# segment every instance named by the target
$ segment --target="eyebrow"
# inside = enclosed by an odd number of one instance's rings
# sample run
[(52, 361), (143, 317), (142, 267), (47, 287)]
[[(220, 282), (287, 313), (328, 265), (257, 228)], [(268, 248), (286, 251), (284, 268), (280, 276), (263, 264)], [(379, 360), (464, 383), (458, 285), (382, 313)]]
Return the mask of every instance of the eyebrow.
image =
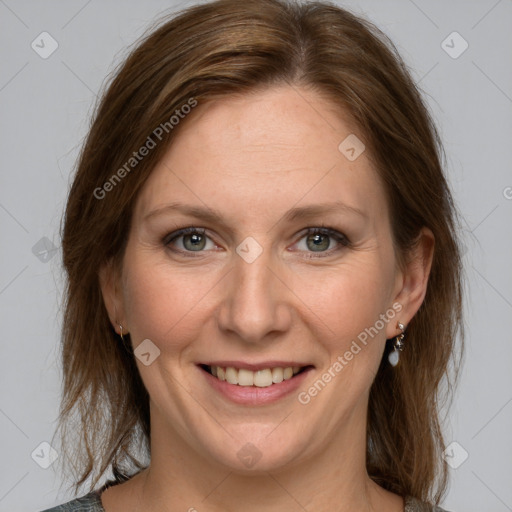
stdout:
[[(291, 209), (282, 216), (279, 222), (283, 221), (290, 222), (318, 217), (327, 214), (341, 212), (355, 214), (364, 218), (369, 217), (365, 212), (355, 207), (346, 204), (340, 201), (316, 204), (300, 207), (295, 207)], [(144, 216), (144, 220), (166, 213), (178, 212), (190, 216), (206, 221), (226, 226), (226, 223), (221, 214), (207, 207), (194, 206), (178, 202), (173, 202), (152, 211)]]
[(355, 214), (364, 218), (369, 217), (366, 213), (360, 209), (346, 204), (341, 201), (336, 201), (334, 202), (317, 204), (300, 207), (296, 207), (291, 209), (284, 215), (283, 220), (290, 221), (301, 220), (316, 217), (330, 213), (335, 213), (342, 212)]

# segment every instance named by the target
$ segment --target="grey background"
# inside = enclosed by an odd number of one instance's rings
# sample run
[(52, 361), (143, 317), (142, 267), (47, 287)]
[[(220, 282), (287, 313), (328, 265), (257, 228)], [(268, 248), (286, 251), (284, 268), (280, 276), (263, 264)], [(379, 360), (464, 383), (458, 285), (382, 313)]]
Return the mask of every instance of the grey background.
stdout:
[[(152, 0), (139, 2), (85, 0), (35, 1), (0, 0), (0, 103), (1, 113), (0, 196), (1, 252), (0, 279), (1, 344), (0, 401), (0, 511), (9, 512), (41, 510), (73, 497), (59, 488), (63, 477), (54, 471), (56, 464), (45, 470), (30, 457), (34, 450), (45, 459), (39, 443), (53, 439), (60, 394), (60, 374), (58, 354), (62, 291), (59, 227), (71, 173), (101, 83), (134, 42), (163, 10), (193, 3)], [(512, 1), (366, 0), (338, 2), (371, 19), (393, 39), (424, 91), (443, 138), (448, 156), (448, 175), (464, 220), (468, 287), (466, 303), (467, 355), (454, 406), (447, 417), (446, 438), (458, 442), (449, 455), (457, 466), (467, 451), (469, 457), (451, 472), (451, 486), (444, 506), (453, 512), (512, 511), (512, 321), (512, 240), (510, 222), (512, 218)], [(30, 45), (42, 31), (48, 31), (60, 46), (48, 59), (42, 59)], [(440, 43), (455, 30), (469, 43), (469, 48), (455, 60), (446, 53)], [(461, 40), (448, 41), (453, 51), (460, 49)], [(47, 253), (35, 250), (42, 244), (46, 244)]]

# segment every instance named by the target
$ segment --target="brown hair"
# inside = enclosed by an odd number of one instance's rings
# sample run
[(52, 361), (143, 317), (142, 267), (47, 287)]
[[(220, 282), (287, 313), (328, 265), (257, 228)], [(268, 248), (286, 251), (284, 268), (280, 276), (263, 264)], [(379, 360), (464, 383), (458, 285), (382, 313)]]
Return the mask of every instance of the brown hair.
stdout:
[[(80, 156), (65, 213), (62, 242), (64, 266), (68, 275), (62, 340), (63, 394), (59, 420), (64, 458), (74, 476), (75, 492), (90, 477), (92, 490), (109, 468), (120, 482), (147, 465), (141, 458), (149, 456), (149, 399), (129, 347), (121, 343), (109, 321), (100, 290), (98, 274), (100, 267), (110, 261), (118, 269), (122, 261), (133, 207), (141, 187), (177, 133), (180, 125), (171, 127), (170, 119), (184, 106), (282, 84), (312, 88), (352, 118), (362, 135), (375, 167), (385, 185), (397, 254), (404, 259), (422, 227), (427, 226), (435, 235), (435, 250), (426, 298), (407, 329), (408, 342), (399, 367), (392, 369), (384, 358), (370, 391), (367, 432), (367, 466), (370, 477), (390, 491), (438, 503), (446, 487), (446, 470), (441, 454), (444, 446), (439, 417), (444, 378), (456, 348), (457, 333), (462, 333), (461, 308), (461, 263), (456, 234), (456, 212), (441, 166), (439, 137), (417, 89), (391, 41), (370, 23), (330, 3), (314, 2), (302, 4), (283, 0), (221, 0), (188, 8), (149, 34), (129, 55), (102, 96)], [(162, 137), (143, 159), (126, 164), (161, 126)]]

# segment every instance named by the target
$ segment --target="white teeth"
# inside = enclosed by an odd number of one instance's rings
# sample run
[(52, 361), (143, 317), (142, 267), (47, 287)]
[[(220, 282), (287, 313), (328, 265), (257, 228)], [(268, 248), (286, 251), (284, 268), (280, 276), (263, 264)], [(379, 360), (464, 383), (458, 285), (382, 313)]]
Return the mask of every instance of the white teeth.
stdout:
[(222, 381), (226, 381), (231, 384), (236, 385), (245, 386), (268, 387), (274, 384), (280, 383), (284, 380), (288, 380), (300, 371), (301, 366), (288, 367), (284, 368), (280, 367), (263, 369), (254, 372), (246, 369), (237, 369), (233, 367), (224, 367), (212, 366), (210, 369), (212, 375)]
[(272, 379), (273, 383), (279, 383), (283, 381), (284, 380), (283, 373), (284, 373), (283, 368), (276, 368), (272, 369)]
[(265, 369), (254, 372), (254, 385), (258, 387), (267, 387), (271, 385), (272, 385), (272, 371), (269, 369)]
[(241, 386), (253, 386), (254, 382), (254, 372), (251, 371), (246, 369), (241, 369), (239, 370), (238, 371), (238, 384)]
[(231, 384), (238, 384), (239, 380), (238, 373), (236, 369), (232, 367), (227, 367), (225, 373), (225, 380)]

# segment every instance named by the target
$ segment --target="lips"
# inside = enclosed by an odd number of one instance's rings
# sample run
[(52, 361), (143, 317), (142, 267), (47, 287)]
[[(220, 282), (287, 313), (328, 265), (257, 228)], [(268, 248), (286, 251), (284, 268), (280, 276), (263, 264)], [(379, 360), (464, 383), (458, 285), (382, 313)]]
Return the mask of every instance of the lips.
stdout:
[(314, 365), (305, 365), (297, 362), (285, 361), (274, 361), (255, 364), (251, 364), (238, 361), (217, 361), (197, 364), (198, 369), (204, 376), (206, 383), (221, 396), (236, 404), (247, 406), (263, 406), (274, 403), (296, 393), (300, 387), (304, 385), (305, 380), (314, 368)]

